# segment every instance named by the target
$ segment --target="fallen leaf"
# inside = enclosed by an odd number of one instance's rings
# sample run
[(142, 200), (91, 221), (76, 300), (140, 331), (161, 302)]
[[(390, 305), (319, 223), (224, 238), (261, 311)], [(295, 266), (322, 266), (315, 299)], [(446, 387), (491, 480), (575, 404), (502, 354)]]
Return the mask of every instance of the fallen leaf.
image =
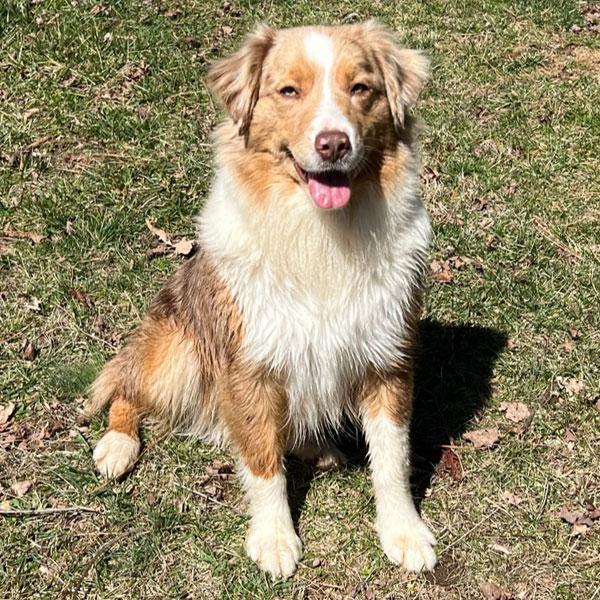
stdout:
[(319, 567), (321, 564), (321, 560), (317, 558), (315, 558), (312, 563), (312, 567), (315, 568)]
[(566, 428), (565, 432), (564, 441), (568, 443), (575, 443), (577, 440), (577, 438), (570, 428)]
[(573, 345), (570, 341), (566, 340), (564, 343), (559, 345), (558, 348), (559, 350), (563, 350), (568, 353), (571, 353), (573, 350)]
[(487, 600), (510, 600), (512, 596), (495, 583), (491, 582), (480, 582), (479, 587), (481, 591), (484, 595)]
[(587, 525), (579, 523), (575, 523), (570, 534), (570, 537), (574, 537), (586, 534), (589, 528)]
[(178, 8), (176, 9), (170, 9), (166, 10), (163, 14), (167, 17), (170, 18), (175, 18), (184, 12), (180, 9)]
[(571, 336), (574, 340), (579, 339), (581, 336), (581, 332), (579, 329), (575, 328), (569, 328), (569, 332)]
[(573, 395), (577, 395), (583, 391), (584, 385), (582, 381), (576, 378), (569, 378), (565, 384), (565, 388), (569, 394)]
[(443, 471), (449, 474), (454, 481), (460, 481), (464, 475), (461, 466), (460, 459), (454, 449), (448, 447), (443, 449), (441, 460), (441, 466)]
[(37, 355), (37, 351), (35, 347), (31, 341), (24, 340), (20, 350), (21, 355), (25, 360), (30, 361), (34, 361)]
[(531, 412), (527, 405), (523, 403), (515, 402), (500, 402), (499, 407), (500, 411), (505, 412), (507, 419), (513, 422), (517, 423), (523, 421), (527, 419), (531, 416)]
[(67, 234), (67, 235), (71, 235), (73, 232), (73, 226), (71, 221), (69, 220), (67, 220), (65, 229)]
[(85, 305), (91, 311), (93, 307), (93, 304), (90, 298), (84, 293), (79, 290), (75, 289), (67, 289), (67, 293), (80, 302)]
[(441, 283), (448, 283), (452, 281), (453, 279), (453, 275), (451, 271), (438, 271), (440, 272), (436, 272), (432, 273), (431, 277), (437, 281)]
[(500, 495), (500, 499), (507, 504), (514, 506), (518, 506), (523, 502), (522, 498), (509, 491), (505, 490)]
[(485, 449), (492, 448), (499, 440), (499, 432), (497, 428), (485, 428), (487, 429), (476, 430), (468, 432), (463, 435), (463, 438), (473, 443), (476, 449)]
[(15, 403), (9, 402), (6, 406), (0, 407), (0, 426), (6, 424), (11, 417), (14, 412), (15, 408)]
[(11, 490), (16, 496), (20, 498), (24, 496), (31, 487), (34, 481), (28, 480), (23, 481), (17, 482), (11, 485)]
[(506, 189), (506, 193), (510, 195), (514, 195), (516, 192), (518, 188), (518, 184), (517, 183), (513, 181), (508, 185)]
[(166, 244), (170, 245), (171, 243), (168, 234), (164, 230), (154, 227), (147, 218), (145, 222), (148, 228), (152, 234), (159, 238), (160, 241)]
[(183, 239), (173, 244), (173, 248), (176, 254), (183, 256), (188, 256), (192, 251), (194, 247), (194, 242), (186, 239)]
[(231, 36), (233, 32), (233, 27), (232, 27), (228, 25), (225, 25), (221, 27), (221, 30), (225, 36)]
[(95, 16), (95, 15), (99, 14), (102, 10), (102, 6), (98, 4), (95, 4), (90, 11), (90, 14)]

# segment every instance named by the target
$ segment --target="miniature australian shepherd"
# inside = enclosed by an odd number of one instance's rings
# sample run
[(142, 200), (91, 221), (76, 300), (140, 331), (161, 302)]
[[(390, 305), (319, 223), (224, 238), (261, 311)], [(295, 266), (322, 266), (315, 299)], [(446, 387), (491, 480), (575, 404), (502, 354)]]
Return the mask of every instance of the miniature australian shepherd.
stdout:
[(91, 388), (87, 409), (90, 415), (110, 404), (109, 427), (93, 452), (97, 468), (107, 477), (119, 476), (131, 466), (140, 452), (139, 426), (142, 418), (232, 449), (249, 505), (250, 521), (246, 544), (248, 555), (273, 577), (291, 577), (303, 552), (292, 521), (286, 490), (285, 455), (289, 452), (329, 467), (342, 459), (340, 453), (324, 441), (324, 432), (339, 429), (348, 417), (360, 425), (365, 435), (376, 501), (376, 527), (383, 550), (390, 560), (410, 570), (434, 569), (436, 540), (415, 509), (409, 483), (409, 429), (413, 389), (413, 360), (430, 232), (429, 218), (420, 200), (418, 162), (413, 139), (414, 121), (406, 111), (414, 104), (428, 74), (428, 60), (418, 52), (399, 46), (388, 29), (372, 21), (365, 24), (276, 30), (261, 25), (234, 55), (214, 63), (207, 80), (229, 116), (216, 132), (216, 174), (212, 191), (199, 217), (199, 251), (164, 284), (127, 346), (105, 366)]

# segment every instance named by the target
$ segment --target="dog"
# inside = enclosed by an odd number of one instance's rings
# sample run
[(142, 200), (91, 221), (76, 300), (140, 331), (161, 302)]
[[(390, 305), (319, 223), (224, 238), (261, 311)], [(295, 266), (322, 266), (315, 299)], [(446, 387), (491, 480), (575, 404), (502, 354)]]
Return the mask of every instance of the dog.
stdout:
[(430, 232), (429, 218), (420, 198), (417, 156), (413, 136), (416, 121), (408, 114), (428, 76), (428, 60), (421, 53), (400, 46), (386, 27), (373, 21), (361, 24), (276, 30), (260, 25), (234, 54), (213, 64), (207, 81), (228, 115), (215, 133), (216, 173), (212, 191), (198, 219), (200, 248), (163, 286), (128, 344), (106, 365), (92, 385), (86, 410), (91, 414), (110, 404), (108, 429), (93, 451), (97, 468), (107, 477), (116, 477), (131, 466), (140, 452), (139, 424), (142, 419), (233, 449), (249, 506), (250, 522), (245, 546), (250, 557), (274, 578), (292, 576), (302, 555), (302, 546), (293, 524), (287, 498), (284, 456), (290, 452), (330, 465), (340, 461), (339, 453), (324, 442), (324, 431), (339, 429), (343, 420), (350, 418), (364, 429), (376, 501), (376, 527), (384, 553), (395, 563), (414, 571), (434, 569), (436, 540), (415, 509), (409, 483), (409, 432), (413, 387), (413, 361)]

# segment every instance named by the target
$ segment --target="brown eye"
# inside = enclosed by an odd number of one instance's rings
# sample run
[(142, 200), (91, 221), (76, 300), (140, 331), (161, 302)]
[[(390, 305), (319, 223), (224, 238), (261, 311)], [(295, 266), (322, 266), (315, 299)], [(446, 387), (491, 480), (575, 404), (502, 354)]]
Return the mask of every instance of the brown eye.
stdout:
[(357, 83), (352, 86), (352, 87), (350, 91), (351, 95), (362, 95), (368, 92), (369, 90), (368, 86), (366, 84), (362, 83)]
[(294, 87), (290, 86), (286, 86), (279, 90), (279, 94), (283, 96), (290, 97), (296, 97), (300, 94), (298, 92)]

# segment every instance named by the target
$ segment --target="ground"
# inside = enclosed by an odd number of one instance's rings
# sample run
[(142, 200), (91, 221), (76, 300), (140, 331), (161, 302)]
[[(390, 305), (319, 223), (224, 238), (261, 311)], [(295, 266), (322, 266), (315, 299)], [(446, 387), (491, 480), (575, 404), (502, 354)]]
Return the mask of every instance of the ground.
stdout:
[[(600, 134), (600, 7), (563, 0), (495, 1), (259, 1), (125, 0), (95, 4), (93, 0), (4, 0), (0, 12), (0, 598), (243, 598), (600, 599), (600, 432), (600, 252), (598, 151)], [(102, 363), (121, 346), (161, 283), (178, 267), (189, 248), (167, 246), (145, 223), (165, 231), (172, 243), (194, 237), (193, 217), (203, 204), (212, 176), (210, 132), (221, 117), (204, 82), (210, 60), (228, 53), (258, 21), (278, 26), (359, 21), (374, 17), (392, 26), (408, 46), (423, 49), (433, 60), (432, 80), (415, 110), (420, 117), (424, 199), (434, 226), (413, 427), (415, 491), (424, 518), (438, 537), (439, 567), (433, 575), (406, 574), (383, 558), (372, 528), (374, 509), (369, 476), (359, 450), (343, 470), (323, 474), (290, 462), (290, 490), (306, 555), (293, 579), (271, 583), (244, 554), (245, 515), (230, 456), (184, 439), (144, 437), (145, 456), (122, 481), (105, 485), (94, 469), (90, 451), (103, 432), (105, 416), (86, 424), (79, 414), (85, 390)]]

